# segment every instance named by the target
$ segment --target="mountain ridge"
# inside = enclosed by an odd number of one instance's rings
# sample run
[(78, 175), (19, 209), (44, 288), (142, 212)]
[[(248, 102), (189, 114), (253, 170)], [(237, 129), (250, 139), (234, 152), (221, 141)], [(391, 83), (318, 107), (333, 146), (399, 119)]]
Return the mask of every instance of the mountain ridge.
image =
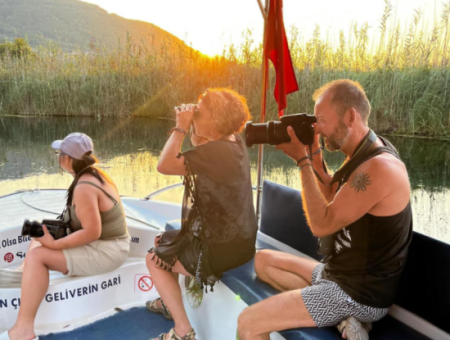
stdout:
[(166, 45), (185, 52), (194, 50), (179, 38), (153, 24), (142, 21), (123, 18), (116, 14), (109, 12), (97, 5), (75, 0), (0, 0), (0, 40), (12, 41), (16, 38), (22, 38), (26, 37), (30, 46), (34, 47), (56, 43), (64, 50), (68, 52), (76, 50), (88, 51), (94, 48), (104, 48), (112, 50), (127, 42), (127, 36), (132, 38), (134, 43), (159, 48)]

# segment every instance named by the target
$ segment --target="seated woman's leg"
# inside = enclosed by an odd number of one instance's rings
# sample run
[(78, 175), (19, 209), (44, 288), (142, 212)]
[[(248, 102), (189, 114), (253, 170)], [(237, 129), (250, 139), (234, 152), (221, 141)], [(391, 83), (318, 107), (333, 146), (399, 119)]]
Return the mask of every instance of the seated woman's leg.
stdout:
[(169, 310), (175, 322), (175, 333), (180, 337), (185, 335), (192, 327), (188, 319), (183, 305), (181, 291), (177, 278), (178, 277), (177, 273), (188, 276), (192, 276), (185, 269), (182, 264), (178, 261), (172, 267), (172, 272), (167, 271), (156, 264), (157, 258), (152, 254), (148, 254), (146, 258), (147, 265), (153, 281), (162, 299)]
[[(31, 241), (27, 251), (28, 255), (30, 251), (35, 248), (41, 246), (41, 243), (35, 239), (33, 238)], [(19, 271), (23, 271), (25, 265), (25, 261), (23, 261), (21, 265), (17, 268), (13, 270)]]
[(312, 275), (313, 269), (320, 263), (315, 260), (294, 255), (278, 251), (270, 250), (261, 250), (255, 254), (255, 270), (259, 279), (269, 284), (276, 289), (283, 292), (286, 291), (303, 288), (311, 284)]
[(48, 289), (49, 283), (49, 270), (54, 270), (66, 274), (68, 271), (65, 258), (62, 251), (58, 250), (52, 250), (41, 246), (35, 248), (28, 252), (25, 261), (25, 265), (23, 273), (21, 293), (21, 304), (17, 321), (13, 328), (9, 332), (10, 340), (23, 339), (30, 339), (35, 337), (34, 328), (34, 322), (39, 307)]

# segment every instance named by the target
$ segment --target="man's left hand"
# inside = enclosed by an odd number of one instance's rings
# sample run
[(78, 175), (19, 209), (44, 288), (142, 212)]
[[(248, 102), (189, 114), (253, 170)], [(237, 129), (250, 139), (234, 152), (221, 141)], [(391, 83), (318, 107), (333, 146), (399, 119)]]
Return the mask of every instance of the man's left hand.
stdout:
[(287, 126), (287, 132), (291, 139), (291, 141), (287, 143), (283, 143), (278, 145), (276, 145), (276, 149), (282, 150), (283, 152), (295, 161), (297, 161), (302, 158), (308, 156), (306, 150), (305, 145), (301, 143), (299, 139), (297, 137), (294, 130), (291, 126)]

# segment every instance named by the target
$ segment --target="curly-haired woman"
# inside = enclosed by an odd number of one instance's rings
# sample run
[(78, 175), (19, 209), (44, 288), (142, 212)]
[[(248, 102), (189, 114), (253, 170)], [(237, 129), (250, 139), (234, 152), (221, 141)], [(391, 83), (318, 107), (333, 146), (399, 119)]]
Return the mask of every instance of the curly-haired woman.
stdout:
[[(156, 339), (175, 339), (190, 340), (195, 339), (195, 333), (191, 326), (182, 303), (181, 290), (173, 272), (195, 277), (201, 288), (209, 285), (211, 289), (224, 272), (241, 265), (253, 258), (255, 251), (255, 245), (257, 226), (254, 210), (249, 163), (245, 144), (239, 135), (250, 116), (245, 98), (232, 90), (224, 88), (209, 89), (201, 96), (197, 105), (190, 104), (175, 108), (177, 123), (162, 152), (158, 166), (158, 171), (164, 174), (185, 176), (185, 192), (183, 201), (182, 226), (180, 230), (167, 231), (155, 239), (155, 248), (150, 249), (147, 258), (147, 265), (161, 298), (147, 304), (148, 310), (161, 313), (167, 318), (175, 320), (175, 327), (167, 334), (162, 334)], [(192, 124), (194, 132), (190, 140), (198, 146), (180, 155), (181, 144)]]

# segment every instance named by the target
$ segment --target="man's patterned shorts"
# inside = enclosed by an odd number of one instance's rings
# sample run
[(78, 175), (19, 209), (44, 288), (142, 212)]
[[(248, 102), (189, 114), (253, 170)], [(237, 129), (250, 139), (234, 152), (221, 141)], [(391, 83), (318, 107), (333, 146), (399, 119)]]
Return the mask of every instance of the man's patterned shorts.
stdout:
[(387, 314), (389, 308), (376, 308), (364, 305), (354, 301), (350, 296), (341, 289), (337, 283), (321, 278), (325, 264), (319, 264), (314, 269), (312, 275), (312, 285), (301, 289), (301, 294), (307, 310), (318, 327), (334, 326), (351, 316), (362, 322), (373, 322), (379, 320)]

